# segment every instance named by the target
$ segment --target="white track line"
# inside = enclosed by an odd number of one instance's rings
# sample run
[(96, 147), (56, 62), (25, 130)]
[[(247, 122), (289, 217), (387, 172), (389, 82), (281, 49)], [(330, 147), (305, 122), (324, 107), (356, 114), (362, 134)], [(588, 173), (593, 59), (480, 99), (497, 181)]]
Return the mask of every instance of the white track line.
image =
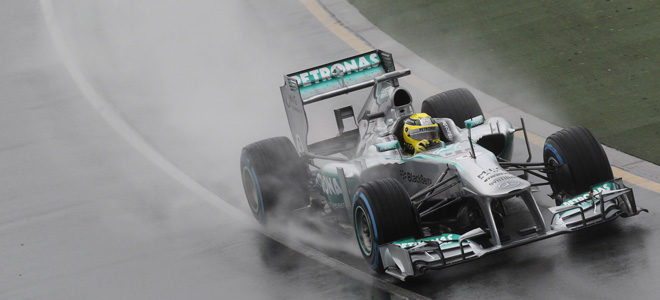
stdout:
[(367, 285), (373, 285), (390, 293), (409, 299), (418, 299), (426, 297), (395, 285), (381, 278), (376, 277), (329, 256), (320, 251), (297, 242), (286, 239), (284, 235), (266, 231), (260, 226), (256, 226), (254, 219), (241, 210), (235, 207), (196, 181), (173, 164), (146, 142), (142, 136), (122, 118), (115, 108), (102, 96), (97, 91), (86, 78), (81, 70), (77, 61), (68, 48), (55, 16), (51, 0), (40, 0), (42, 14), (53, 43), (67, 70), (84, 97), (91, 105), (113, 129), (137, 151), (172, 178), (196, 194), (203, 200), (242, 222), (254, 226), (254, 228), (270, 238), (305, 256), (343, 273)]

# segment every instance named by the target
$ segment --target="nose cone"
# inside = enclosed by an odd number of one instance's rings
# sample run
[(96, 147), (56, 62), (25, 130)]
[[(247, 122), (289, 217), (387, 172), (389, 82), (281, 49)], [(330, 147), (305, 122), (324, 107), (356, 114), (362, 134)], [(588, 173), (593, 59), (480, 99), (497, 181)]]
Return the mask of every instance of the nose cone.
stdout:
[(502, 169), (492, 155), (477, 155), (476, 159), (466, 159), (456, 163), (461, 165), (458, 169), (465, 186), (478, 194), (486, 196), (495, 197), (506, 195), (514, 192), (518, 190), (523, 190), (530, 187), (530, 183)]
[(476, 159), (471, 157), (468, 142), (462, 142), (431, 153), (452, 162), (458, 172), (465, 187), (480, 195), (492, 197), (498, 197), (512, 193), (518, 190), (523, 190), (530, 187), (530, 183), (506, 171), (500, 167), (495, 156), (491, 152), (476, 144), (474, 146)]

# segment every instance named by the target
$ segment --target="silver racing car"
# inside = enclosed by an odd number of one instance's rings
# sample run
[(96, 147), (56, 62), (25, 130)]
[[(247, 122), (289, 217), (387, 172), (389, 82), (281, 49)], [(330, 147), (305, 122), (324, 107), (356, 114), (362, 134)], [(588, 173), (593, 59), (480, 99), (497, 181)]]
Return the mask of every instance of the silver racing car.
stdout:
[[(475, 98), (468, 89), (450, 90), (425, 99), (418, 114), (414, 112), (410, 93), (400, 86), (398, 79), (411, 73), (409, 69), (396, 70), (392, 56), (387, 52), (376, 50), (284, 76), (284, 85), (280, 88), (293, 139), (277, 137), (256, 142), (243, 147), (240, 164), (243, 184), (249, 206), (256, 218), (262, 223), (310, 211), (339, 228), (353, 228), (362, 254), (373, 270), (389, 274), (401, 280), (420, 275), (431, 269), (439, 269), (476, 259), (484, 255), (565, 233), (576, 231), (621, 217), (634, 216), (645, 210), (637, 207), (632, 190), (624, 185), (620, 178), (614, 178), (605, 152), (591, 132), (583, 127), (570, 127), (550, 135), (543, 146), (543, 162), (531, 162), (531, 154), (523, 119), (519, 129), (501, 117), (485, 118)], [(308, 144), (308, 120), (305, 108), (309, 105), (366, 88), (371, 88), (366, 100), (333, 110), (338, 130), (335, 136)], [(555, 202), (544, 213), (539, 207), (535, 193), (540, 185), (549, 185), (553, 194), (548, 197)], [(514, 134), (518, 130), (524, 137), (528, 155), (522, 160), (512, 161)], [(354, 107), (362, 108), (355, 114)]]

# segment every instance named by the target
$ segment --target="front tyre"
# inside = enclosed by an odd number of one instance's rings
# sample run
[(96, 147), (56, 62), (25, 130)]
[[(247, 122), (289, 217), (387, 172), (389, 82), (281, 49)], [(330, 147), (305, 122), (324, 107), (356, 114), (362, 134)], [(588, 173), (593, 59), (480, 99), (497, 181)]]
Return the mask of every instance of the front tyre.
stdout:
[(574, 196), (590, 190), (593, 185), (613, 179), (612, 169), (603, 147), (589, 130), (580, 126), (576, 126), (563, 129), (553, 134), (546, 139), (543, 151), (544, 162), (548, 171), (549, 181), (558, 206), (561, 203), (561, 198), (567, 196)]
[(384, 271), (379, 251), (379, 245), (395, 241), (403, 238), (416, 236), (419, 230), (417, 219), (408, 194), (404, 188), (398, 181), (389, 178), (369, 182), (361, 185), (356, 192), (353, 202), (353, 218), (356, 237), (362, 254), (373, 270), (382, 274)]
[(479, 104), (473, 94), (467, 88), (460, 88), (443, 92), (432, 96), (424, 100), (422, 104), (421, 111), (428, 114), (434, 118), (449, 118), (453, 120), (456, 125), (461, 128), (465, 128), (464, 121), (483, 114)]
[(306, 205), (309, 199), (309, 192), (307, 187), (308, 175), (308, 168), (304, 160), (300, 158), (290, 140), (285, 137), (275, 137), (253, 143), (244, 147), (241, 154), (240, 168), (242, 181), (248, 204), (255, 218), (261, 223), (265, 223), (267, 219), (277, 217), (285, 217), (288, 212)]

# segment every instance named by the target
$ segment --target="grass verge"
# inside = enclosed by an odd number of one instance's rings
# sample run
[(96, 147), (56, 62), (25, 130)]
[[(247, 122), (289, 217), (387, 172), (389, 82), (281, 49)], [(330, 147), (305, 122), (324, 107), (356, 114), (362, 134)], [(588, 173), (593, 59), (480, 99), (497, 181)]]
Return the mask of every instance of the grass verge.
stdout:
[(391, 36), (433, 64), (505, 102), (560, 126), (583, 125), (590, 129), (604, 144), (660, 165), (660, 116), (660, 17), (660, 2), (649, 0), (610, 1), (582, 1), (578, 0), (550, 1), (503, 0), (499, 1), (393, 0), (348, 0), (369, 20)]

